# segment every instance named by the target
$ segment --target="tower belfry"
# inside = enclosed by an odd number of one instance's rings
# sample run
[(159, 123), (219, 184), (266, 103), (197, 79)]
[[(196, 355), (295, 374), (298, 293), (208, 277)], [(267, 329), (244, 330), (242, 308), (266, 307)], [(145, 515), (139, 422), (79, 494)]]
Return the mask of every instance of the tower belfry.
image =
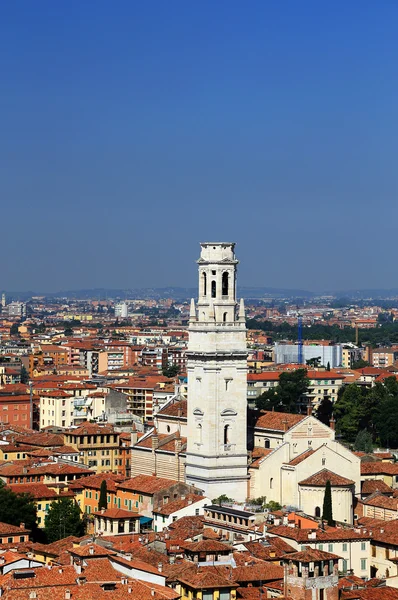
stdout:
[(188, 422), (186, 476), (187, 482), (201, 488), (212, 500), (222, 494), (243, 502), (247, 496), (247, 359), (245, 312), (243, 299), (238, 306), (236, 298), (236, 284), (237, 262), (234, 251), (235, 243), (212, 243), (201, 243), (201, 254), (199, 260), (199, 291), (197, 305), (191, 300), (189, 327), (189, 340), (187, 357), (188, 385)]

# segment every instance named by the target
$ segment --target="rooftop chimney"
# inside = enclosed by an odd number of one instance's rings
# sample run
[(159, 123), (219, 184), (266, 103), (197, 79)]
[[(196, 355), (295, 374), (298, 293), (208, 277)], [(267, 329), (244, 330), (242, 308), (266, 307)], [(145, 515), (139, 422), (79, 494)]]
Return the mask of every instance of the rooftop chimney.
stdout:
[(65, 592), (65, 600), (70, 600), (71, 598), (71, 592), (68, 588)]
[(95, 554), (94, 553), (94, 546), (90, 546), (89, 549), (90, 556), (91, 555)]
[(333, 415), (332, 415), (329, 425), (332, 430), (335, 430), (335, 421)]

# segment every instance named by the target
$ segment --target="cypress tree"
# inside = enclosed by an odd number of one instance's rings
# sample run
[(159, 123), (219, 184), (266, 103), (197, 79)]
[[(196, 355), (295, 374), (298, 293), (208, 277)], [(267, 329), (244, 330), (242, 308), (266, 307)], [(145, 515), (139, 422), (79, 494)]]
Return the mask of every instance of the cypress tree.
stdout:
[(329, 526), (333, 526), (334, 524), (333, 516), (332, 511), (332, 499), (330, 479), (326, 483), (325, 490), (323, 506), (323, 510), (322, 519), (327, 522)]
[(101, 481), (100, 492), (100, 494), (98, 508), (100, 511), (102, 508), (107, 509), (108, 504), (107, 499), (107, 485), (106, 480)]

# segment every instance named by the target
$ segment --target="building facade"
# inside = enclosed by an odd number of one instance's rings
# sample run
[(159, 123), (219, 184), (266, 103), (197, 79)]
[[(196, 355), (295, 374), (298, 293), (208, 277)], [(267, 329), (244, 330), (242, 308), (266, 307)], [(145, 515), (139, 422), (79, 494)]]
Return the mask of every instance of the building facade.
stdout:
[(236, 299), (236, 275), (237, 263), (233, 243), (202, 243), (199, 263), (199, 296), (197, 306), (191, 300), (187, 362), (188, 384), (188, 440), (186, 466), (186, 482), (204, 490), (205, 495), (213, 499), (224, 493), (238, 501), (244, 501), (247, 495), (247, 403), (246, 399), (247, 355), (245, 318), (243, 300), (238, 310)]

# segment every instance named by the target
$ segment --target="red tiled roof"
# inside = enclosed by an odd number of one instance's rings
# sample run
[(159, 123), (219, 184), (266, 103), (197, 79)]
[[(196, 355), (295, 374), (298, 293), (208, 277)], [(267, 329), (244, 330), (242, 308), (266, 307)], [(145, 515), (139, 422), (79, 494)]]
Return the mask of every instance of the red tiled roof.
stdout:
[(187, 417), (187, 402), (186, 398), (181, 400), (176, 400), (169, 404), (163, 408), (158, 412), (158, 416), (167, 416), (178, 417), (186, 419)]
[(272, 411), (266, 411), (261, 414), (257, 421), (255, 425), (256, 428), (268, 429), (276, 431), (287, 431), (295, 425), (306, 418), (308, 416), (303, 415), (287, 413)]
[(135, 511), (130, 511), (122, 509), (116, 508), (110, 508), (103, 511), (102, 510), (94, 512), (93, 514), (96, 515), (111, 519), (132, 518), (138, 518), (141, 516)]
[(306, 563), (317, 561), (325, 561), (342, 558), (338, 556), (338, 555), (316, 549), (307, 546), (305, 550), (298, 552), (290, 554), (287, 557), (288, 560), (301, 562)]
[(155, 476), (143, 475), (139, 475), (121, 483), (118, 487), (122, 489), (126, 489), (140, 493), (152, 495), (158, 491), (168, 488), (178, 483), (176, 480), (162, 478)]
[(361, 487), (362, 494), (371, 494), (378, 491), (384, 494), (393, 494), (393, 489), (384, 482), (384, 480), (370, 479), (365, 479), (362, 483)]
[(179, 498), (175, 500), (169, 502), (157, 510), (152, 511), (155, 513), (163, 515), (168, 516), (190, 505), (193, 505), (198, 502), (205, 499), (205, 496), (202, 496), (193, 494), (189, 494), (184, 498)]
[(314, 453), (316, 451), (312, 449), (310, 449), (305, 451), (298, 456), (296, 457), (288, 463), (286, 463), (292, 466), (295, 466), (299, 464)]
[(392, 463), (384, 462), (377, 460), (379, 461), (365, 462), (361, 462), (361, 475), (373, 474), (394, 475), (398, 475), (398, 463)]
[(354, 481), (341, 476), (326, 469), (324, 469), (306, 479), (299, 482), (299, 485), (316, 486), (325, 486), (328, 480), (332, 486), (346, 486), (351, 485), (355, 483)]

